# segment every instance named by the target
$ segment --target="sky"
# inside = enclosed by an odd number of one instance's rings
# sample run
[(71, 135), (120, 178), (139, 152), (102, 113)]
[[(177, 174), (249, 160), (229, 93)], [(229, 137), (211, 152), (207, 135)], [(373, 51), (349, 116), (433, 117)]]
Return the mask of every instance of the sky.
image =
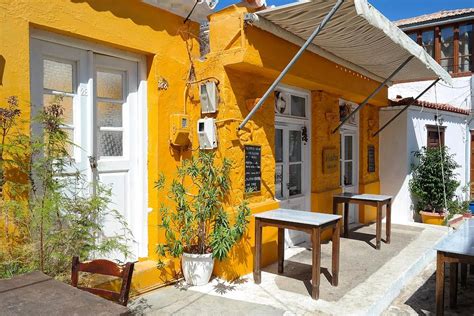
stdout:
[[(391, 20), (393, 21), (401, 19), (444, 10), (448, 10), (462, 8), (474, 7), (474, 0), (368, 0), (369, 2)], [(276, 6), (293, 2), (295, 0), (267, 0), (267, 5), (276, 5)], [(217, 9), (223, 8), (233, 3), (240, 2), (235, 0), (220, 0)]]

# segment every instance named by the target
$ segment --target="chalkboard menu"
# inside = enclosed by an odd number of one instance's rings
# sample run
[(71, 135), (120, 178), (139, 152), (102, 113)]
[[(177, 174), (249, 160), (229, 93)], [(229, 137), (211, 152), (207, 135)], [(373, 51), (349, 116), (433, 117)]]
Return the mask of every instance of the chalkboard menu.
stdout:
[(261, 146), (245, 145), (245, 192), (259, 192), (261, 189)]
[(370, 173), (375, 172), (375, 146), (373, 145), (369, 145), (368, 148), (368, 172)]

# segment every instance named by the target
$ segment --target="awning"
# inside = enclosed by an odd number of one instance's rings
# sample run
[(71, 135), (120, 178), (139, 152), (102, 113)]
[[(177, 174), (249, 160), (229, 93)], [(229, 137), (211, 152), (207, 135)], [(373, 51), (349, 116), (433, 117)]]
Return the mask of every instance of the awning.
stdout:
[[(341, 64), (355, 71), (359, 71), (371, 78), (380, 81), (388, 77), (406, 60), (411, 56), (415, 56), (403, 69), (394, 76), (390, 83), (394, 81), (414, 81), (439, 78), (448, 84), (452, 85), (452, 78), (426, 51), (412, 40), (365, 0), (346, 0), (317, 37), (308, 49), (336, 62), (340, 61)], [(295, 42), (296, 36), (302, 41), (306, 40), (336, 2), (332, 0), (314, 0), (312, 1), (302, 1), (257, 12), (258, 18), (252, 24), (276, 35)]]

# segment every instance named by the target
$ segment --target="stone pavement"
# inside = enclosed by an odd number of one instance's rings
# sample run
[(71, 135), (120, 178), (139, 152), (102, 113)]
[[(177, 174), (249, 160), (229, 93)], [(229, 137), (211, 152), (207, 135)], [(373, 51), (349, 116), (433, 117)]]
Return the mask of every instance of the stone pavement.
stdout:
[(276, 263), (262, 269), (262, 284), (255, 285), (251, 273), (233, 282), (226, 282), (215, 278), (209, 285), (197, 287), (188, 287), (180, 283), (145, 294), (134, 300), (129, 306), (136, 314), (167, 315), (303, 315), (376, 315), (382, 313), (399, 294), (402, 289), (434, 259), (433, 245), (448, 232), (446, 228), (427, 225), (415, 224), (411, 225), (392, 225), (392, 243), (388, 245), (383, 243), (380, 251), (374, 250), (375, 232), (375, 225), (363, 226), (352, 231), (349, 238), (341, 238), (341, 255), (339, 287), (330, 286), (331, 242), (322, 245), (322, 250), (320, 300), (315, 301), (310, 298), (311, 260), (311, 251), (304, 246), (287, 249), (285, 253), (285, 273), (278, 276)]

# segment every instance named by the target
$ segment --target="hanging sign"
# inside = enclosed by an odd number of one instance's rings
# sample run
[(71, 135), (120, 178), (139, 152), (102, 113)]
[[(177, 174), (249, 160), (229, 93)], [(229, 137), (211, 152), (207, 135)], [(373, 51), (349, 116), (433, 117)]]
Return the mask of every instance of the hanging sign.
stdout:
[(368, 172), (371, 173), (375, 172), (375, 146), (373, 145), (368, 145)]
[(339, 159), (339, 155), (338, 151), (335, 147), (332, 147), (328, 148), (324, 148), (323, 151), (323, 173), (326, 174), (331, 174), (337, 172), (338, 168)]
[(251, 145), (245, 145), (245, 192), (257, 192), (261, 191), (261, 146)]

